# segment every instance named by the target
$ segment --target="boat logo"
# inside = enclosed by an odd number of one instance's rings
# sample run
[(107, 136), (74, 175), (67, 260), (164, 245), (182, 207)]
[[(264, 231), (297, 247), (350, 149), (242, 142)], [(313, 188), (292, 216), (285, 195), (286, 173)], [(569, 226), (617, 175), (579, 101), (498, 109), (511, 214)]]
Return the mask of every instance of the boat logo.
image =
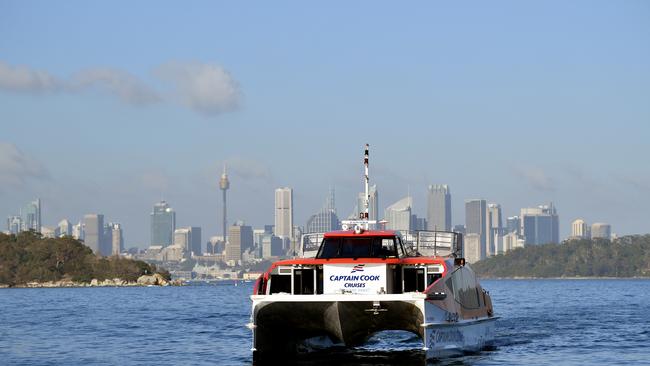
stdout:
[(364, 271), (364, 268), (365, 264), (358, 264), (360, 265), (356, 265), (352, 268), (351, 273), (360, 272)]

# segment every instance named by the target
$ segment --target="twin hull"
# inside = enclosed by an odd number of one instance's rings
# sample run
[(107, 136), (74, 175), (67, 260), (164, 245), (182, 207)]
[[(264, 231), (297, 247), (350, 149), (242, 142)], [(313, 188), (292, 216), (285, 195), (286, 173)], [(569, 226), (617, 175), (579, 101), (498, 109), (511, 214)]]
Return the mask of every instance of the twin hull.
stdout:
[(458, 309), (450, 308), (449, 303), (457, 305), (453, 300), (449, 301), (427, 299), (427, 294), (419, 292), (395, 294), (375, 293), (386, 284), (385, 280), (374, 278), (373, 271), (366, 267), (364, 276), (341, 278), (340, 267), (325, 277), (325, 289), (336, 287), (340, 292), (335, 294), (299, 295), (280, 293), (250, 296), (253, 302), (252, 313), (253, 351), (259, 354), (297, 352), (328, 346), (358, 346), (363, 344), (375, 333), (386, 330), (404, 330), (416, 334), (422, 339), (427, 358), (437, 358), (457, 355), (467, 352), (476, 352), (492, 344), (495, 316), (476, 316), (469, 319), (459, 316)]

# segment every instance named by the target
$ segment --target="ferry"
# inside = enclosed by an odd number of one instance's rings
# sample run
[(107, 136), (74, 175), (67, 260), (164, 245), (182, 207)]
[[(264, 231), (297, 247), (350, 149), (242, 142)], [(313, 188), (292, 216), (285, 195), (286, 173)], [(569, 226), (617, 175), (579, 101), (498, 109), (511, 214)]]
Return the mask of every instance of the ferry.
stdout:
[(297, 257), (276, 262), (256, 280), (251, 298), (252, 302), (251, 321), (248, 325), (252, 332), (252, 350), (255, 358), (275, 354), (297, 353), (337, 346), (348, 347), (362, 346), (373, 334), (387, 330), (404, 330), (417, 335), (421, 340), (427, 359), (437, 359), (477, 352), (493, 345), (496, 318), (490, 295), (481, 286), (476, 275), (463, 257), (462, 233), (435, 231), (404, 232), (377, 228), (382, 222), (368, 220), (369, 187), (368, 164), (369, 146), (366, 144), (364, 157), (365, 177), (365, 209), (356, 220), (343, 221), (342, 230), (303, 236)]

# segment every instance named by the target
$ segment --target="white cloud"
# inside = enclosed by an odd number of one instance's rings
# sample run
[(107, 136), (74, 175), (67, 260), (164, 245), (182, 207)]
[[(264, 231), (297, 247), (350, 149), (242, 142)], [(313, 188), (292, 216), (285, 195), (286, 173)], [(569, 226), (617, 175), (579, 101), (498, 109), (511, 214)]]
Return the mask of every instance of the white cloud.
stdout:
[(49, 173), (45, 167), (39, 162), (23, 153), (13, 144), (4, 142), (0, 142), (0, 187), (5, 187), (7, 186), (20, 188), (26, 184), (31, 180), (40, 180), (49, 178)]
[(514, 173), (518, 176), (523, 179), (534, 189), (540, 191), (555, 191), (555, 186), (554, 182), (542, 169), (537, 167), (528, 166), (526, 167), (519, 167), (514, 169)]
[(161, 99), (156, 92), (149, 88), (134, 76), (124, 71), (110, 68), (94, 68), (79, 72), (71, 79), (70, 85), (73, 90), (80, 90), (93, 88), (105, 91), (116, 96), (124, 102), (135, 105), (144, 105), (159, 102)]
[[(37, 94), (52, 93), (85, 93), (97, 90), (112, 95), (129, 104), (140, 106), (166, 101), (159, 92), (134, 75), (122, 70), (108, 67), (87, 69), (78, 71), (69, 79), (59, 79), (46, 71), (36, 70), (26, 66), (12, 66), (0, 60), (0, 90)], [(214, 116), (237, 109), (240, 103), (241, 93), (237, 82), (224, 68), (215, 64), (174, 62), (165, 64), (155, 69), (154, 74), (160, 79), (171, 83), (171, 101), (178, 100), (182, 104), (195, 111), (208, 116)]]
[(162, 79), (173, 83), (176, 95), (189, 107), (203, 114), (211, 116), (234, 110), (238, 107), (241, 95), (238, 84), (226, 70), (218, 65), (195, 63), (181, 63), (173, 62), (160, 66), (156, 71), (156, 75)]
[(0, 61), (0, 89), (15, 92), (42, 93), (56, 91), (62, 89), (62, 83), (46, 71), (39, 70), (35, 70), (25, 66), (12, 66)]

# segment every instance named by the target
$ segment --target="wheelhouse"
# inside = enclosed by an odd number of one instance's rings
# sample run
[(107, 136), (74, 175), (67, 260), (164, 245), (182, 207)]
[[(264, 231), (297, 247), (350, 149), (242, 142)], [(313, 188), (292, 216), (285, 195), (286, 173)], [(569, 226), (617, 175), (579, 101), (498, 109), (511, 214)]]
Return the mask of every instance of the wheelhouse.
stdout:
[[(259, 279), (254, 294), (264, 295), (279, 294), (304, 295), (337, 294), (397, 294), (415, 292), (423, 293), (449, 270), (453, 267), (453, 258), (437, 256), (424, 256), (418, 253), (418, 249), (425, 251), (430, 247), (434, 252), (442, 248), (448, 253), (453, 252), (457, 241), (447, 239), (456, 235), (443, 235), (439, 232), (438, 238), (447, 238), (438, 243), (427, 240), (420, 241), (420, 235), (412, 238), (418, 239), (411, 243), (405, 243), (401, 233), (395, 231), (379, 230), (370, 230), (361, 232), (347, 231), (339, 231), (324, 233), (320, 244), (312, 257), (287, 260), (277, 262)], [(342, 279), (349, 280), (341, 285), (334, 284)], [(369, 279), (379, 279), (379, 281), (366, 281)]]

